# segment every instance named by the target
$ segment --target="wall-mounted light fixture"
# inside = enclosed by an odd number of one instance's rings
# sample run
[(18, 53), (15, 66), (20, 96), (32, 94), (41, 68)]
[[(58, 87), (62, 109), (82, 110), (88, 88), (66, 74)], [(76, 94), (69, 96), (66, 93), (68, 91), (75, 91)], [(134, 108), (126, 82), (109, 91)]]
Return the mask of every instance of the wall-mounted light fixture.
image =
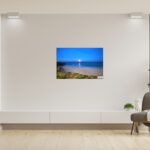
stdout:
[(17, 12), (8, 12), (7, 14), (7, 18), (10, 19), (19, 19), (20, 18), (20, 14)]
[(143, 19), (143, 13), (131, 13), (130, 15), (129, 13), (129, 18), (132, 19)]

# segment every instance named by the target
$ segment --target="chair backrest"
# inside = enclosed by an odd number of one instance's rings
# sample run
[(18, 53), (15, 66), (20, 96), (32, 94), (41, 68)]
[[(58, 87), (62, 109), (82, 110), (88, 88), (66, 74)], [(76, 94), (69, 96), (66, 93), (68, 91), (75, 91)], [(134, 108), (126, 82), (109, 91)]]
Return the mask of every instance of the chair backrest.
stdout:
[(145, 110), (150, 109), (150, 92), (149, 92), (145, 94), (143, 98), (142, 107), (142, 111)]

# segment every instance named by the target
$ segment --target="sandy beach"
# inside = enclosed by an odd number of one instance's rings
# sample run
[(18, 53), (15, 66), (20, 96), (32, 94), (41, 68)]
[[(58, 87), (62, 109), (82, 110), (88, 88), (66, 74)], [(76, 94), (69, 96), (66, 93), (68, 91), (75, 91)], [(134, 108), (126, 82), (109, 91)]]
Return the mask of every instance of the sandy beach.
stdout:
[(68, 66), (64, 66), (62, 67), (65, 72), (70, 72), (77, 73), (85, 75), (101, 76), (103, 76), (103, 69), (98, 68), (94, 67), (96, 68), (92, 67), (82, 67)]

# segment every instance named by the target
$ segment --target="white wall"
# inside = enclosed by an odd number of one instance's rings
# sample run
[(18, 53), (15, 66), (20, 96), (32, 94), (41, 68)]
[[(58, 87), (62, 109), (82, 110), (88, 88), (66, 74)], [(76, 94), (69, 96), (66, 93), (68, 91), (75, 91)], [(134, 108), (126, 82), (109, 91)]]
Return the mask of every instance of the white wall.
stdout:
[(1, 35), (2, 37), (1, 24), (2, 24), (1, 21), (1, 14), (0, 17), (0, 110), (1, 108), (2, 104), (1, 106), (2, 97), (1, 92), (2, 94), (2, 88), (1, 90), (2, 82), (2, 75), (1, 77), (2, 73), (2, 47), (1, 40), (2, 42)]
[[(135, 19), (131, 20), (125, 15), (54, 15), (22, 15), (22, 20), (8, 20), (3, 15), (2, 22), (2, 40), (3, 60), (4, 64), (3, 69), (3, 93), (2, 107), (5, 109), (72, 109), (85, 109), (116, 110), (121, 109), (125, 103), (134, 101), (135, 98), (142, 98), (144, 93), (148, 91), (147, 82), (148, 84), (149, 52), (149, 28), (148, 15), (144, 19), (138, 20)], [(96, 80), (56, 80), (56, 46), (79, 47), (97, 46), (104, 47), (104, 79)]]

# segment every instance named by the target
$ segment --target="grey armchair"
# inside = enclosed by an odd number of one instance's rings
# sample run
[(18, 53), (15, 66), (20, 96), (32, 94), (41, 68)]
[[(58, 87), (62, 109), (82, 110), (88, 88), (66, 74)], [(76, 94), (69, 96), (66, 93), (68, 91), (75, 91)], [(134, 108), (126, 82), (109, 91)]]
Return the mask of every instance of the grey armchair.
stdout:
[(134, 127), (135, 127), (137, 133), (139, 133), (138, 126), (139, 123), (142, 123), (147, 126), (150, 127), (150, 122), (147, 121), (147, 112), (144, 112), (144, 110), (150, 110), (150, 92), (149, 92), (145, 94), (143, 98), (142, 107), (142, 112), (135, 113), (131, 114), (131, 121), (133, 121), (132, 127), (131, 130), (131, 135), (132, 135)]

